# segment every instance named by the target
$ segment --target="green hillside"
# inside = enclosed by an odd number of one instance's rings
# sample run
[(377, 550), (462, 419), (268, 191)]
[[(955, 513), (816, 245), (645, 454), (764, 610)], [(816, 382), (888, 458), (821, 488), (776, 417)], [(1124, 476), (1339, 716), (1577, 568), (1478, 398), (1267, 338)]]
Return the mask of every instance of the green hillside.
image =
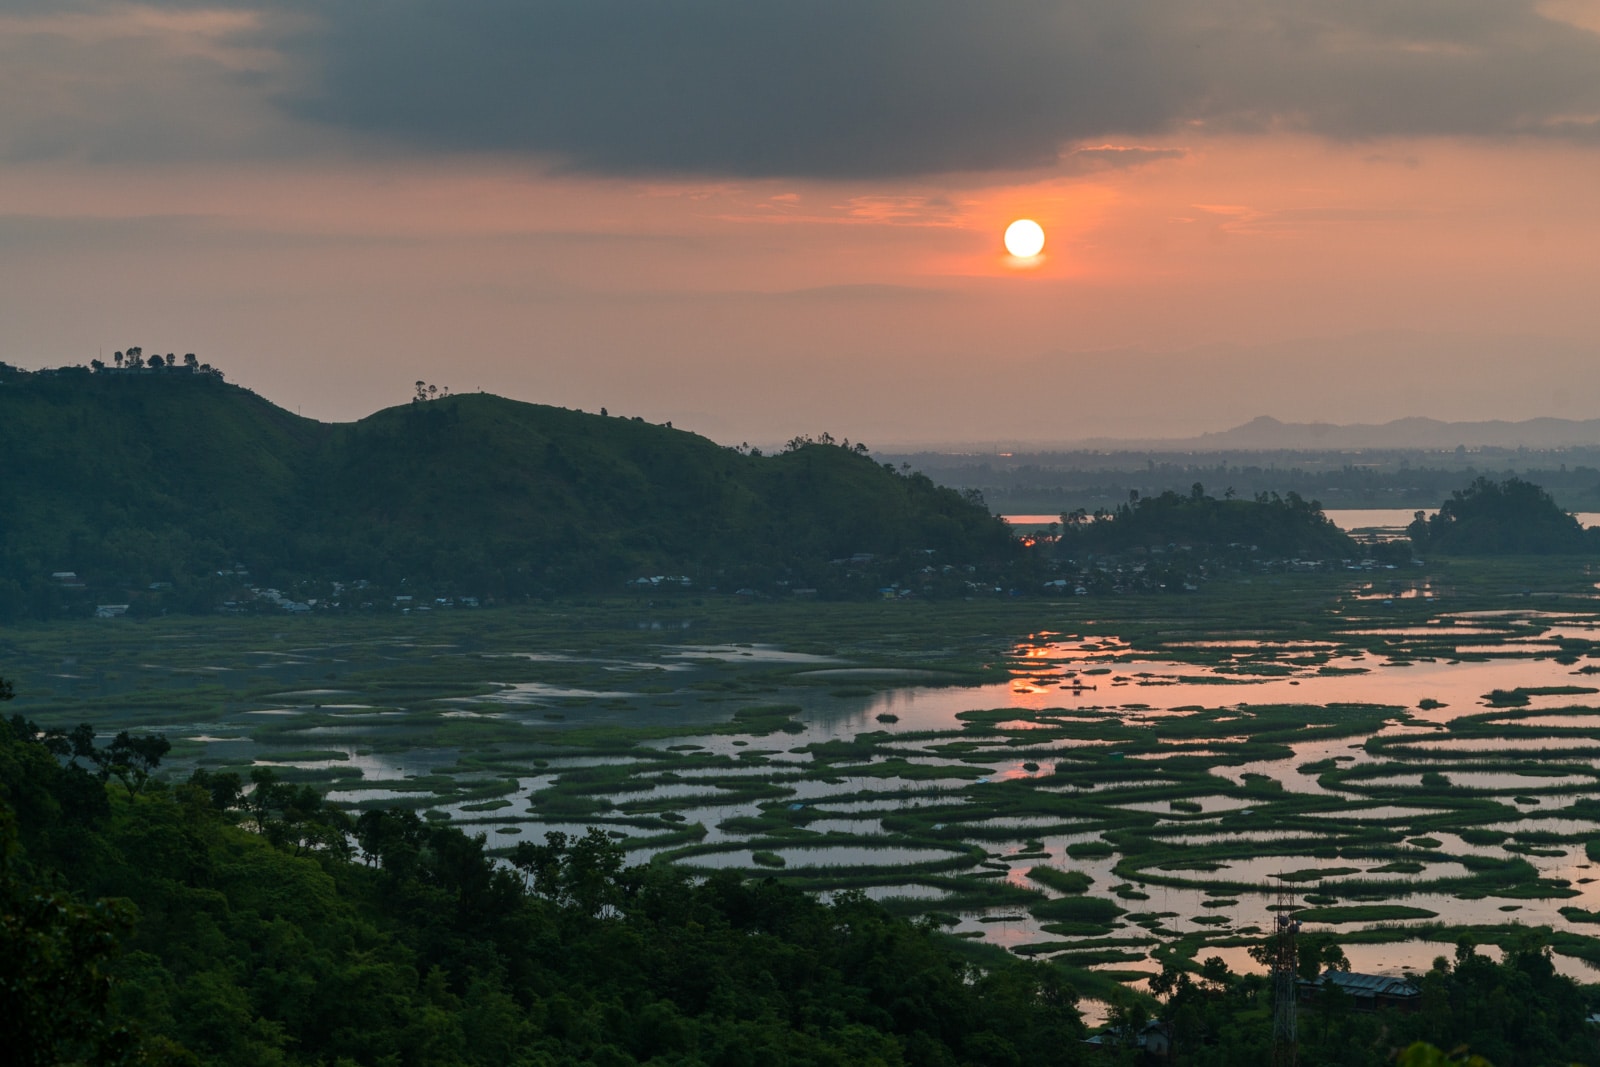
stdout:
[(327, 428), (284, 411), (253, 394), (210, 376), (105, 376), (68, 369), (54, 374), (0, 374), (0, 450), (6, 474), (0, 482), (0, 616), (53, 614), (62, 597), (50, 573), (74, 570), (96, 591), (119, 583), (145, 588), (153, 581), (181, 581), (190, 588), (199, 577), (251, 557), (257, 546), (292, 521), (298, 506), (302, 459), (327, 433)]
[[(645, 575), (685, 575), (696, 588), (820, 588), (824, 595), (865, 590), (932, 565), (958, 565), (1001, 558), (1011, 550), (1007, 528), (980, 506), (915, 474), (901, 475), (854, 450), (827, 443), (806, 443), (772, 456), (741, 453), (682, 430), (477, 394), (413, 403), (338, 426), (302, 419), (216, 376), (178, 370), (98, 373), (70, 368), (51, 372), (0, 371), (0, 450), (8, 475), (0, 484), (0, 618), (80, 613), (110, 597), (153, 609), (211, 610), (249, 585), (326, 598), (364, 582), (364, 598), (396, 594), (500, 597), (621, 588)], [(848, 567), (829, 562), (863, 554), (874, 559)], [(52, 574), (75, 572), (82, 590)]]

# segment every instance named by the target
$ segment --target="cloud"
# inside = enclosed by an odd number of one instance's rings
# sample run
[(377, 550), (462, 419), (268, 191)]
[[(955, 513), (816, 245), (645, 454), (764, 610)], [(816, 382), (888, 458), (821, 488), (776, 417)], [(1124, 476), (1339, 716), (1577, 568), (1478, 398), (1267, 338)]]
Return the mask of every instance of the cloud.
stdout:
[(1545, 15), (1529, 0), (1217, 0), (1175, 5), (1163, 0), (711, 0), (488, 0), (454, 5), (396, 0), (379, 8), (338, 2), (320, 31), (306, 40), (320, 79), (294, 106), (302, 116), (428, 148), (540, 154), (584, 173), (865, 178), (1055, 166), (1138, 163), (1178, 151), (1158, 146), (1133, 155), (1078, 144), (1204, 128), (1247, 132), (1298, 131), (1344, 139), (1421, 135), (1596, 137), (1600, 132), (1600, 35)]
[(1209, 55), (1207, 106), (1193, 117), (1213, 125), (1244, 131), (1296, 130), (1338, 139), (1360, 140), (1394, 136), (1560, 136), (1589, 141), (1600, 140), (1600, 36), (1570, 23), (1544, 16), (1536, 0), (1349, 0), (1337, 4), (1292, 0), (1273, 3), (1233, 0), (1212, 6), (1213, 13), (1229, 16), (1200, 29), (1194, 46)]
[(841, 284), (780, 291), (755, 295), (787, 300), (856, 301), (922, 301), (935, 300), (946, 303), (955, 298), (949, 290), (928, 287), (884, 284)]
[(395, 0), (382, 6), (339, 4), (328, 10), (323, 32), (306, 39), (322, 79), (295, 107), (304, 116), (433, 148), (544, 153), (577, 170), (619, 174), (726, 174), (743, 176), (870, 177), (1034, 167), (1055, 163), (1061, 143), (1112, 129), (1142, 131), (1163, 128), (1189, 86), (1165, 71), (1164, 45), (1153, 5), (1136, 0), (1082, 4), (949, 0), (583, 0), (489, 0), (449, 6), (415, 0)]
[(1161, 160), (1183, 158), (1189, 154), (1187, 149), (1179, 147), (1164, 148), (1105, 144), (1074, 149), (1064, 155), (1062, 162), (1082, 170), (1103, 170), (1129, 168)]
[(144, 215), (131, 217), (95, 216), (66, 217), (0, 212), (0, 245), (11, 251), (45, 252), (78, 247), (99, 247), (118, 242), (150, 242), (177, 234), (190, 239), (203, 232), (211, 221), (203, 216), (187, 215)]
[(1533, 137), (1600, 142), (1600, 35), (1539, 0), (938, 0), (393, 0), (378, 5), (335, 0), (314, 6), (258, 0), (127, 3), (0, 0), (0, 82), (10, 114), (0, 117), (0, 151), (11, 158), (76, 154), (94, 158), (299, 154), (326, 149), (507, 155), (582, 174), (640, 177), (867, 179), (1044, 169), (1073, 171), (1137, 165), (1183, 153), (1177, 146), (1205, 133), (1303, 133), (1348, 141), (1418, 136)]
[(16, 162), (76, 158), (95, 162), (160, 161), (257, 157), (304, 149), (315, 139), (303, 125), (291, 122), (271, 100), (274, 85), (283, 88), (289, 60), (268, 28), (282, 17), (242, 6), (65, 2), (50, 5), (32, 0), (0, 0), (0, 110), (0, 157)]

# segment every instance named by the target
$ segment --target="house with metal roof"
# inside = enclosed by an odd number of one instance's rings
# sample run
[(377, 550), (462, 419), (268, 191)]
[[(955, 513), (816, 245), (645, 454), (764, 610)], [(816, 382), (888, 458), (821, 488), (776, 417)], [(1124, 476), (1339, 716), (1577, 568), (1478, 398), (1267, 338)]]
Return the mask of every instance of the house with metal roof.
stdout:
[(1381, 1008), (1397, 1008), (1413, 1011), (1420, 1003), (1421, 989), (1407, 978), (1330, 969), (1315, 980), (1300, 980), (1299, 985), (1299, 997), (1302, 1002), (1315, 1002), (1327, 988), (1336, 988), (1351, 999), (1357, 1011), (1375, 1011)]

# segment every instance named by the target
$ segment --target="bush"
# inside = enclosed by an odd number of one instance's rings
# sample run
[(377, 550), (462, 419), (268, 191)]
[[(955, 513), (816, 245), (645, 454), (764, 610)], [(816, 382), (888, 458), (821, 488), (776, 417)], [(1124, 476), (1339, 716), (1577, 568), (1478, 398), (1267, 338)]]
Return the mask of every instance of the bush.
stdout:
[(1093, 879), (1082, 871), (1072, 870), (1065, 870), (1044, 866), (1036, 866), (1029, 870), (1027, 877), (1032, 880), (1063, 893), (1070, 894), (1080, 894), (1086, 892)]
[(1030, 907), (1030, 912), (1041, 921), (1104, 925), (1124, 914), (1125, 910), (1105, 898), (1086, 896), (1070, 896), (1040, 902)]

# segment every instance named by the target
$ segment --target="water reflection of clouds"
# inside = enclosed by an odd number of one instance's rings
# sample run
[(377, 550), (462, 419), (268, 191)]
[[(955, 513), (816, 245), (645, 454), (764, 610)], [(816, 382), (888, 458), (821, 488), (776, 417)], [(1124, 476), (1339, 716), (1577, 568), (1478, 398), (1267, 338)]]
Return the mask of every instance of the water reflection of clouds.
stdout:
[(711, 659), (734, 662), (746, 662), (772, 664), (824, 664), (841, 662), (837, 657), (810, 653), (786, 651), (776, 646), (764, 644), (727, 644), (714, 645), (663, 646), (668, 649), (663, 653), (665, 657), (677, 659)]
[[(1453, 787), (1484, 792), (1511, 793), (1520, 791), (1534, 793), (1546, 790), (1559, 790), (1596, 786), (1596, 777), (1591, 775), (1547, 775), (1536, 773), (1523, 774), (1515, 772), (1465, 771), (1452, 767), (1440, 771), (1448, 780), (1448, 785), (1440, 785), (1441, 790)], [(1378, 777), (1346, 782), (1348, 788), (1364, 791), (1394, 788), (1421, 788), (1423, 772), (1388, 774)]]
[[(1119, 671), (1129, 682), (1120, 688), (1139, 691), (1144, 708), (1133, 709), (1148, 715), (1174, 714), (1195, 708), (1279, 704), (1371, 704), (1409, 708), (1414, 716), (1439, 724), (1482, 710), (1481, 696), (1495, 689), (1532, 688), (1571, 685), (1577, 676), (1572, 667), (1530, 657), (1494, 658), (1468, 662), (1450, 661), (1371, 662), (1362, 673), (1324, 674), (1314, 667), (1296, 668), (1293, 674), (1278, 676), (1216, 675), (1192, 664), (1155, 660), (1119, 664)], [(859, 714), (865, 719), (889, 712), (900, 719), (890, 730), (950, 729), (958, 725), (957, 715), (963, 711), (1008, 708), (1037, 713), (1079, 714), (1085, 711), (1118, 712), (1122, 703), (1106, 704), (1104, 690), (1041, 685), (1034, 679), (1019, 685), (1012, 681), (965, 687), (911, 686), (876, 694)], [(1571, 696), (1533, 695), (1530, 707), (1571, 702)], [(1448, 705), (1423, 711), (1415, 706), (1424, 697)], [(1529, 645), (1514, 649), (1527, 655)]]
[(1558, 751), (1565, 749), (1600, 749), (1600, 737), (1584, 735), (1559, 735), (1536, 737), (1465, 737), (1431, 736), (1405, 742), (1405, 751), (1443, 756), (1456, 753), (1478, 755), (1501, 752)]
[[(778, 847), (767, 849), (783, 860), (786, 868), (808, 869), (821, 868), (931, 864), (960, 858), (965, 853), (952, 849), (887, 845), (806, 845)], [(724, 851), (701, 853), (680, 859), (679, 863), (689, 867), (714, 869), (751, 867), (751, 852), (747, 849), (730, 849)]]

